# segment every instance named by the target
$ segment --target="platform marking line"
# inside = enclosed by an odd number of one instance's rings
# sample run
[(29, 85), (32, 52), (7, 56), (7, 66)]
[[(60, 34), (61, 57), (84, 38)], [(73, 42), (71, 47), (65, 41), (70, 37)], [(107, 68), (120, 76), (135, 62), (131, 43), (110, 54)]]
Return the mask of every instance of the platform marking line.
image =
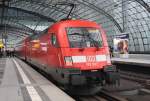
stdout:
[[(26, 88), (29, 94), (32, 101), (42, 101), (41, 97), (40, 96), (36, 90), (33, 86), (26, 86)], [(22, 69), (17, 62), (13, 59), (14, 62), (23, 80), (24, 84), (31, 84), (30, 80), (28, 78)]]

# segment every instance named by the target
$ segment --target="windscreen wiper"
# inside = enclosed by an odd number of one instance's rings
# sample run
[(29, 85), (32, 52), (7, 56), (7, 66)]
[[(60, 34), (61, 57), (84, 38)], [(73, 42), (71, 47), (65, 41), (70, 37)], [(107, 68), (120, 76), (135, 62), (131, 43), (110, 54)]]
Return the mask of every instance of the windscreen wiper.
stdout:
[(83, 34), (77, 33), (73, 33), (71, 34), (67, 34), (70, 35), (74, 35), (85, 36)]

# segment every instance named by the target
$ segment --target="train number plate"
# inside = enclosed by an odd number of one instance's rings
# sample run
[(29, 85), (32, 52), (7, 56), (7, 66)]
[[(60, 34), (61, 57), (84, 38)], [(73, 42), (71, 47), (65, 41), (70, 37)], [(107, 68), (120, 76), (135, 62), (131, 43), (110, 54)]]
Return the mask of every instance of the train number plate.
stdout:
[(86, 66), (90, 67), (94, 67), (97, 66), (97, 63), (86, 63)]

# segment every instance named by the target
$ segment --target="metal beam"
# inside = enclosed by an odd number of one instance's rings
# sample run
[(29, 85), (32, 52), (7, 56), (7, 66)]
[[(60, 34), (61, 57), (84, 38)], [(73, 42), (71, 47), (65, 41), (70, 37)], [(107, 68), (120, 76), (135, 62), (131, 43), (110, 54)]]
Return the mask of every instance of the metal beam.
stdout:
[[(7, 33), (8, 36), (11, 36), (14, 37), (15, 36), (21, 38), (22, 39), (25, 38), (25, 36), (19, 35), (17, 33), (11, 32), (11, 33)], [(13, 34), (12, 33), (13, 33)]]
[[(11, 28), (15, 29), (20, 30), (28, 32), (26, 31), (30, 32), (34, 32), (30, 30), (31, 31), (26, 30), (22, 28), (17, 27), (13, 25), (9, 25), (7, 24), (3, 25), (5, 24), (1, 24), (0, 27), (1, 28), (5, 27), (10, 28)], [(28, 33), (27, 35), (29, 35)]]
[(0, 5), (0, 8), (4, 8), (13, 9), (14, 10), (23, 12), (29, 14), (36, 16), (37, 16), (50, 22), (55, 22), (57, 21), (51, 18), (40, 14), (35, 12), (26, 10), (19, 8), (15, 7), (11, 7), (3, 5)]
[[(3, 20), (9, 21), (6, 23), (7, 25), (16, 26), (18, 28), (20, 28), (26, 30), (26, 31), (34, 33), (33, 29), (32, 29), (25, 25), (20, 23), (17, 22), (19, 21), (15, 21), (9, 20), (5, 18)], [(5, 25), (5, 23), (4, 23), (0, 25)], [(10, 22), (12, 23), (7, 23)]]
[(141, 0), (133, 0), (135, 1), (142, 5), (150, 14), (150, 7), (145, 1)]
[[(2, 6), (1, 18), (1, 25), (3, 23), (4, 11), (4, 7), (3, 8)], [(0, 1), (3, 3), (1, 5), (5, 6), (4, 5), (5, 1), (5, 0)]]
[(84, 2), (82, 2), (78, 0), (77, 1), (77, 2), (86, 6), (92, 9), (97, 11), (98, 12), (104, 14), (107, 18), (108, 16), (108, 20), (109, 19), (116, 25), (120, 32), (123, 32), (123, 30), (119, 24), (114, 18), (113, 16), (112, 16), (102, 9), (89, 2), (85, 1), (87, 0), (81, 0)]
[[(123, 32), (123, 31), (120, 25), (119, 24), (112, 16), (103, 10), (97, 7), (98, 7), (84, 0), (84, 2), (81, 2), (81, 1), (77, 0), (77, 2), (81, 3), (81, 4), (83, 4), (83, 5), (87, 6), (97, 11), (97, 12), (104, 14), (105, 16), (108, 17), (111, 21), (114, 22), (115, 25), (116, 25), (120, 32)], [(44, 6), (44, 7), (46, 6), (46, 7), (49, 7), (52, 6), (52, 8), (56, 9), (56, 8), (58, 8), (58, 7), (55, 7), (55, 5), (47, 5), (38, 1), (30, 1), (30, 0), (21, 0), (26, 2), (35, 3), (39, 5)], [(84, 3), (84, 2), (88, 3), (88, 5)], [(66, 14), (67, 13), (62, 11), (64, 13)], [(74, 14), (76, 16), (79, 16)], [(56, 10), (59, 11), (59, 10)], [(60, 8), (59, 9), (60, 9)], [(80, 18), (80, 17), (79, 17)]]
[(14, 32), (8, 31), (11, 32), (7, 34), (10, 36), (11, 36), (15, 37), (13, 36), (20, 37), (21, 39), (24, 38), (26, 37), (24, 36), (23, 36), (20, 34), (18, 34)]
[[(29, 36), (25, 34), (27, 33), (20, 32), (16, 30), (9, 29), (8, 28), (7, 33), (15, 33), (20, 36), (26, 37)], [(0, 30), (0, 32), (2, 32), (3, 34), (4, 30)]]
[[(68, 11), (56, 6), (56, 4), (48, 3), (50, 4), (45, 4), (44, 2), (40, 2), (40, 0), (35, 0), (37, 1), (33, 0), (21, 0), (20, 3), (21, 1), (28, 2), (31, 4), (39, 5), (46, 8), (53, 9), (59, 12), (66, 14), (68, 14)], [(80, 16), (72, 13), (71, 14), (77, 18), (80, 18), (81, 20)], [(18, 0), (17, 2), (19, 2)], [(59, 3), (60, 3), (60, 2), (59, 1)], [(11, 4), (11, 3), (10, 2), (10, 4)], [(12, 4), (13, 4), (13, 3), (12, 2)]]

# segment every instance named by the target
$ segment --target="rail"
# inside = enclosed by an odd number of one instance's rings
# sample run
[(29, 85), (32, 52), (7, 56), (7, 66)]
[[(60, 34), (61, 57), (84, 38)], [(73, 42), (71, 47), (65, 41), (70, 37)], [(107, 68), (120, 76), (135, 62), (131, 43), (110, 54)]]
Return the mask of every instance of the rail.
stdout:
[(91, 96), (86, 96), (78, 97), (78, 100), (76, 101), (129, 101), (127, 99), (113, 94), (111, 93), (109, 93), (105, 91), (101, 91), (95, 95)]
[(149, 88), (150, 90), (150, 75), (141, 74), (127, 71), (120, 71), (120, 74), (121, 78), (128, 80), (134, 81), (139, 83), (143, 85), (145, 88)]

